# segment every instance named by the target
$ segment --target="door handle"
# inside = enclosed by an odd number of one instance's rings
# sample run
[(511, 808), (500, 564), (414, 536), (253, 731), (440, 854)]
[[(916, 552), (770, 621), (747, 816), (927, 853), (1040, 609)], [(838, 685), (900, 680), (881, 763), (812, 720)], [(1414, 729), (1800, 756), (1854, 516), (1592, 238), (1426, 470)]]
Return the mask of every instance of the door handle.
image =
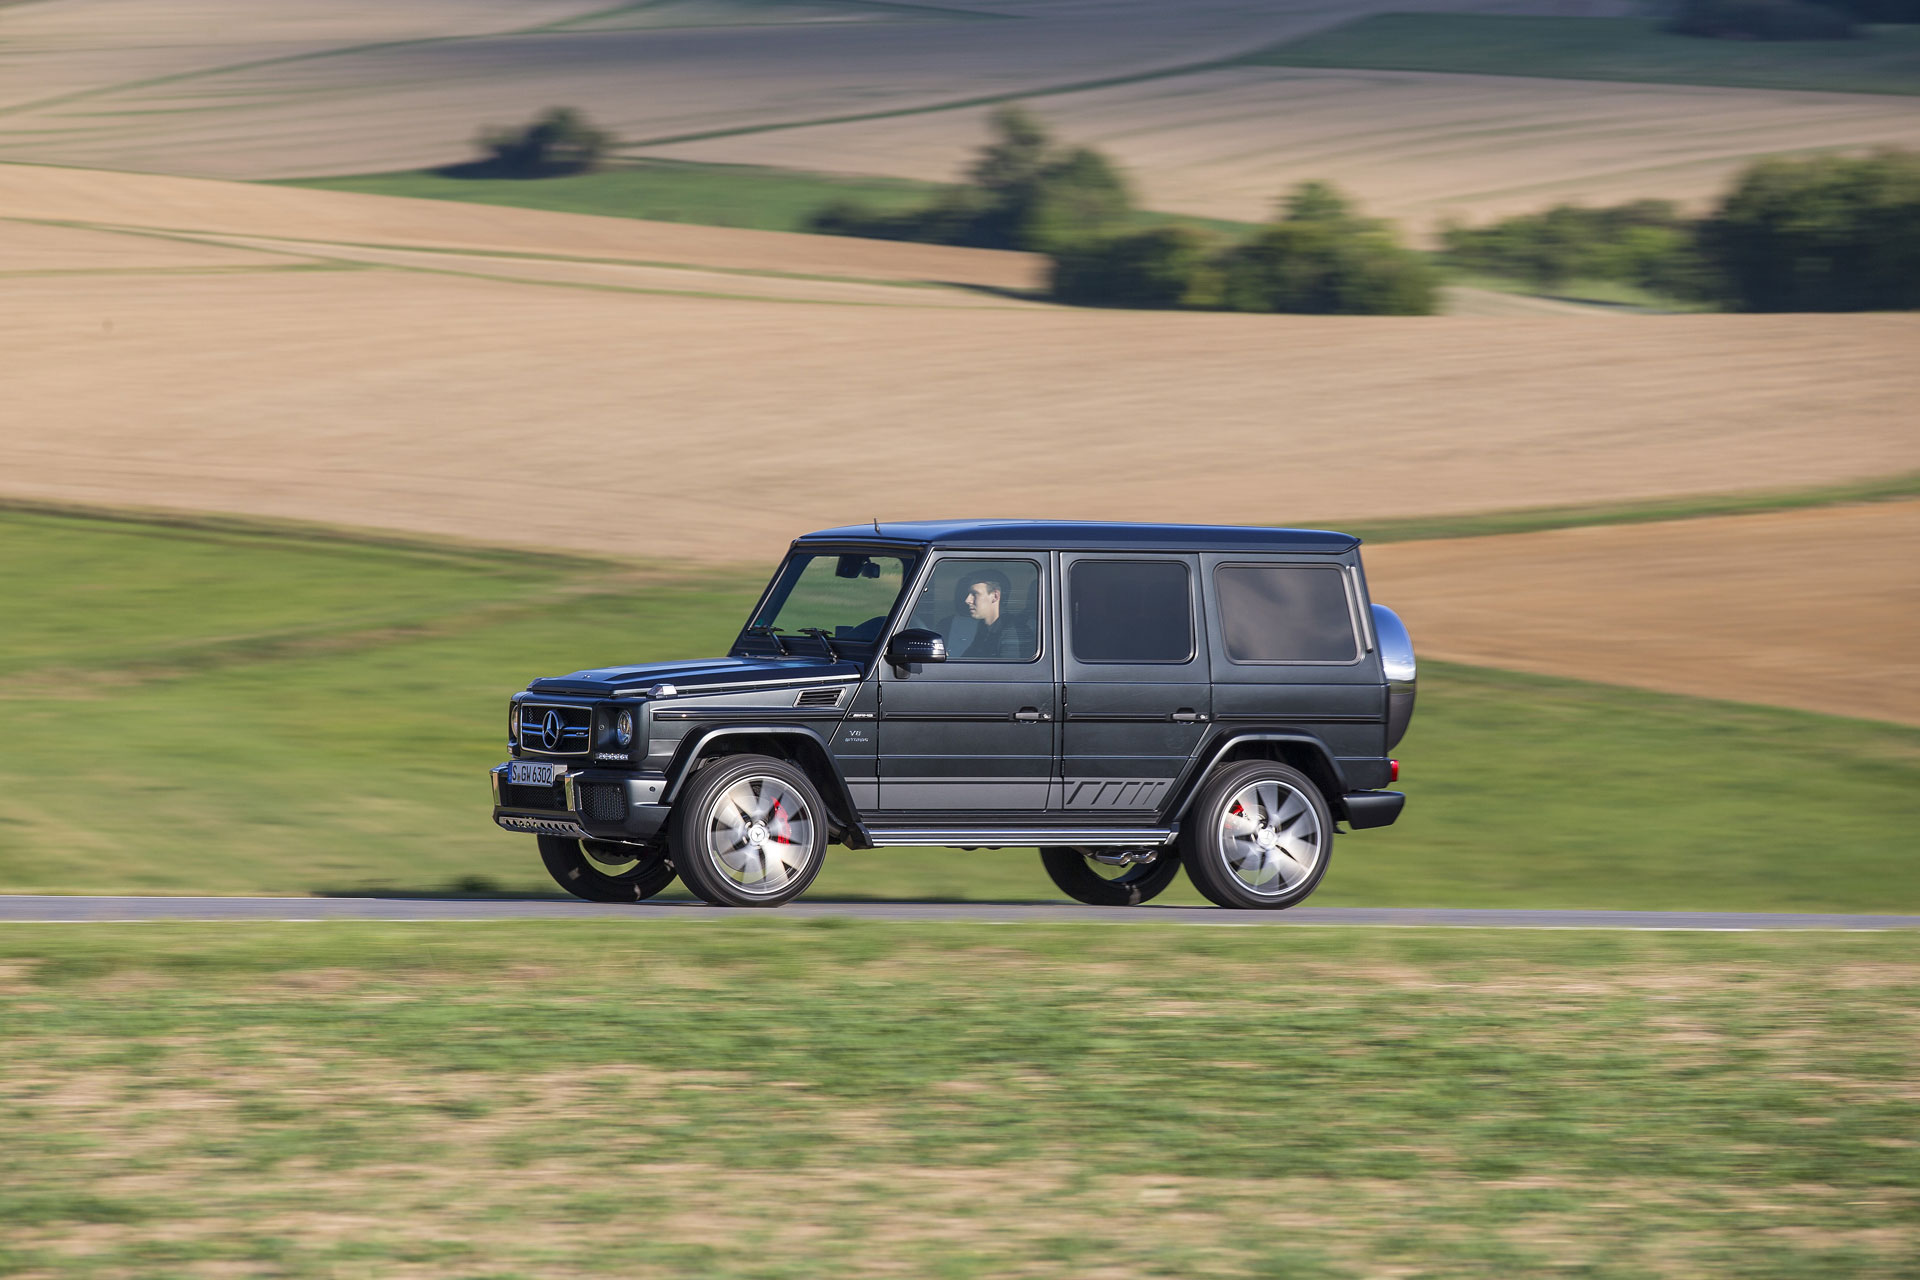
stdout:
[(1012, 718), (1017, 721), (1028, 722), (1050, 721), (1050, 714), (1034, 707), (1024, 707), (1014, 713)]
[(1173, 712), (1170, 717), (1174, 722), (1189, 723), (1206, 721), (1209, 717), (1204, 713), (1197, 712), (1189, 708), (1182, 708)]

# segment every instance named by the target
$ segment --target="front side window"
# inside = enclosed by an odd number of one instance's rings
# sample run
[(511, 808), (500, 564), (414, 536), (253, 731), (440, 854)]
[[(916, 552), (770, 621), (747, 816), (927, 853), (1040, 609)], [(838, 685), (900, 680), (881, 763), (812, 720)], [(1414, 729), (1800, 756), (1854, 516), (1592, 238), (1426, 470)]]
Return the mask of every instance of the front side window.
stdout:
[(918, 557), (884, 554), (805, 553), (792, 555), (782, 567), (770, 592), (743, 632), (739, 647), (757, 653), (771, 650), (817, 654), (821, 651), (871, 653), (913, 570)]
[(1084, 663), (1185, 663), (1193, 657), (1192, 608), (1187, 565), (1177, 561), (1080, 560), (1072, 566), (1068, 596), (1074, 659)]
[(997, 558), (969, 559), (947, 558), (935, 564), (915, 602), (908, 625), (938, 632), (946, 641), (949, 662), (1030, 662), (1039, 656), (1041, 607), (1040, 568), (1035, 561)]
[(1223, 643), (1229, 659), (1235, 662), (1352, 662), (1360, 655), (1343, 571), (1337, 568), (1290, 565), (1227, 564), (1214, 571)]

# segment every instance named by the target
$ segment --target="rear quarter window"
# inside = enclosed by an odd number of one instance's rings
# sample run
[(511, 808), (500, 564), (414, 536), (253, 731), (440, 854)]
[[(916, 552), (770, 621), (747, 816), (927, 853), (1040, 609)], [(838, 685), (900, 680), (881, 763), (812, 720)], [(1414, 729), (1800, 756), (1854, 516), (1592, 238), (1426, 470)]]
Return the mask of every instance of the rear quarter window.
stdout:
[(1228, 564), (1217, 567), (1214, 578), (1224, 648), (1230, 661), (1238, 663), (1283, 662), (1345, 663), (1358, 659), (1359, 651), (1345, 574), (1340, 568), (1292, 565)]

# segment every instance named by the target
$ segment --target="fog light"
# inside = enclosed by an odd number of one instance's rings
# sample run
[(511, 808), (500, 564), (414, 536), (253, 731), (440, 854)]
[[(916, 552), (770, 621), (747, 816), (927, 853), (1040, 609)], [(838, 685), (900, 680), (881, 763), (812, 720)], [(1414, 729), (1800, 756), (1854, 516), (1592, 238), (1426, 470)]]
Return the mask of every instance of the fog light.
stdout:
[(634, 719), (632, 711), (623, 709), (618, 713), (615, 724), (615, 733), (618, 744), (623, 747), (627, 747), (632, 743), (634, 736)]

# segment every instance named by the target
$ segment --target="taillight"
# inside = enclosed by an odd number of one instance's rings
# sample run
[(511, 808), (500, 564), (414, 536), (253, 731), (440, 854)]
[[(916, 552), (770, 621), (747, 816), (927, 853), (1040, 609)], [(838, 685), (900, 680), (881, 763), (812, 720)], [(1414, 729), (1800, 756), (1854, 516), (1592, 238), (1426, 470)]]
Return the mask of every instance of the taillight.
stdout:
[(1400, 774), (1400, 766), (1397, 759), (1390, 759), (1390, 782), (1397, 782)]

